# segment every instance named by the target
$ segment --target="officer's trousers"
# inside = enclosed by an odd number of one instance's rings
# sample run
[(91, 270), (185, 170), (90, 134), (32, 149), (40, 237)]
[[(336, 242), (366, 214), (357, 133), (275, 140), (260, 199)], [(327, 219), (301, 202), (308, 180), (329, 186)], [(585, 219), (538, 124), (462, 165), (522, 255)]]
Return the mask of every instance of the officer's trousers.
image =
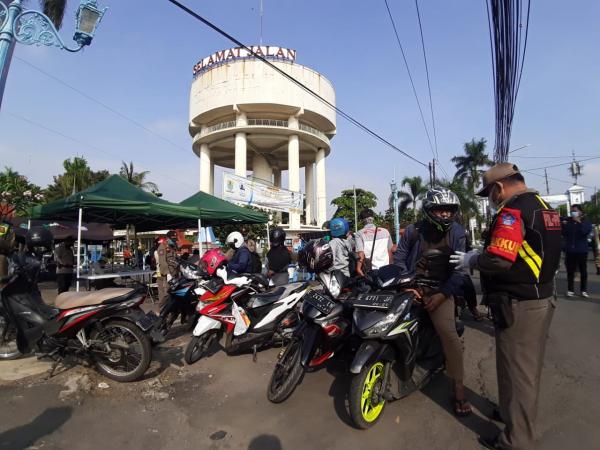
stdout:
[(158, 301), (159, 311), (166, 304), (169, 298), (168, 286), (167, 277), (165, 276), (158, 276), (157, 279)]
[(553, 299), (547, 298), (542, 300), (513, 301), (512, 306), (514, 321), (513, 325), (506, 329), (496, 329), (496, 359), (500, 412), (506, 426), (499, 438), (499, 442), (504, 448), (512, 450), (531, 450), (535, 448), (536, 433), (535, 426), (541, 374), (547, 337), (556, 304)]

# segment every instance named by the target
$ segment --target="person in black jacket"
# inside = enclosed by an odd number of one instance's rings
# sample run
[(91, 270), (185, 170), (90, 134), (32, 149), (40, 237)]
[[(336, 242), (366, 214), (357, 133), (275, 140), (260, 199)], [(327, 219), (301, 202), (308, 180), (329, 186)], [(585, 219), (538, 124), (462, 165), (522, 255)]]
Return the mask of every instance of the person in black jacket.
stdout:
[(489, 449), (534, 449), (536, 436), (535, 427), (540, 381), (548, 332), (555, 308), (555, 275), (560, 261), (561, 245), (561, 226), (559, 214), (548, 206), (536, 191), (527, 188), (523, 177), (516, 165), (509, 163), (499, 163), (483, 174), (483, 187), (476, 195), (487, 196), (492, 206), (499, 209), (494, 217), (482, 252), (474, 250), (468, 253), (459, 252), (450, 259), (458, 268), (479, 269), (484, 297), (482, 301), (490, 307), (495, 324), (497, 377), (498, 381), (499, 409), (494, 413), (495, 419), (505, 422), (505, 429), (497, 436), (480, 436), (480, 443)]
[(565, 248), (565, 261), (568, 285), (567, 296), (572, 298), (575, 294), (574, 289), (574, 277), (576, 269), (579, 269), (581, 283), (580, 290), (582, 296), (588, 298), (587, 287), (587, 259), (589, 248), (588, 237), (592, 231), (592, 224), (586, 220), (582, 208), (578, 203), (571, 206), (569, 219), (562, 225), (562, 233), (564, 238)]
[(465, 252), (465, 230), (456, 220), (460, 204), (458, 197), (452, 191), (442, 188), (433, 188), (426, 193), (422, 206), (424, 220), (407, 228), (394, 255), (394, 263), (405, 273), (427, 274), (427, 278), (435, 278), (439, 283), (439, 288), (424, 289), (422, 300), (442, 343), (445, 356), (447, 373), (454, 382), (454, 398), (453, 411), (458, 416), (471, 415), (472, 409), (466, 398), (464, 383), (463, 347), (456, 329), (455, 316), (455, 307), (453, 293), (461, 289), (465, 275), (460, 271), (446, 268), (443, 273), (432, 274), (427, 266), (428, 260), (424, 255), (427, 250), (438, 250), (449, 257), (455, 251)]
[(267, 270), (267, 275), (272, 281), (275, 286), (288, 284), (289, 277), (287, 269), (291, 261), (291, 255), (289, 251), (285, 246), (285, 231), (281, 228), (277, 227), (270, 231), (270, 241), (271, 247), (266, 256), (267, 260), (266, 264)]

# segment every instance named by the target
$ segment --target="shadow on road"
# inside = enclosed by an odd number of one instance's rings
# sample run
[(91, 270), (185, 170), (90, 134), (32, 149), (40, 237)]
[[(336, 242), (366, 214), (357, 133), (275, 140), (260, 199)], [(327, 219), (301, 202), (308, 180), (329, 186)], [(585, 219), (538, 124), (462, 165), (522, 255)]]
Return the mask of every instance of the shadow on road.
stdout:
[(348, 411), (347, 398), (350, 382), (351, 375), (349, 371), (348, 362), (342, 359), (339, 359), (330, 361), (326, 368), (327, 372), (333, 376), (333, 380), (328, 393), (333, 400), (334, 410), (341, 421), (348, 426), (354, 427), (352, 420)]
[(494, 326), (491, 321), (485, 319), (481, 321), (477, 321), (467, 320), (462, 321), (465, 327), (468, 327), (474, 329), (490, 336), (494, 338)]
[[(499, 433), (500, 429), (491, 421), (486, 416), (491, 416), (494, 404), (470, 389), (466, 388), (466, 392), (467, 398), (474, 408), (486, 417), (482, 417), (475, 412), (469, 416), (464, 418), (455, 418), (459, 421), (466, 427), (478, 435), (493, 436)], [(453, 381), (445, 375), (441, 375), (422, 389), (422, 392), (450, 415), (454, 416), (453, 407), (450, 394)]]
[(141, 380), (147, 380), (158, 376), (164, 372), (168, 368), (172, 365), (179, 367), (184, 367), (183, 355), (184, 351), (182, 347), (179, 346), (175, 347), (162, 347), (158, 346), (158, 347), (153, 348), (153, 360), (149, 369)]
[(48, 408), (28, 424), (8, 430), (0, 434), (0, 449), (23, 449), (32, 445), (41, 438), (52, 433), (69, 420), (72, 414), (72, 408), (68, 407)]
[(251, 441), (248, 447), (248, 450), (282, 450), (281, 442), (277, 436), (267, 434), (263, 434), (256, 437)]

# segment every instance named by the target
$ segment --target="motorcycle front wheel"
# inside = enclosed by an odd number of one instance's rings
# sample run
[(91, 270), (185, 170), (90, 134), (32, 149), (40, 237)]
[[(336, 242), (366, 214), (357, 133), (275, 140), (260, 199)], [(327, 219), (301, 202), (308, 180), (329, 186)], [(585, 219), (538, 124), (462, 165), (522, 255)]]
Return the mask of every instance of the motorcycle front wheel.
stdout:
[(304, 374), (304, 369), (301, 364), (301, 357), (303, 340), (300, 338), (293, 338), (288, 345), (279, 359), (276, 364), (268, 387), (267, 396), (269, 400), (274, 403), (281, 403), (291, 396), (297, 386), (300, 382)]
[(17, 342), (17, 330), (13, 323), (6, 317), (4, 313), (0, 313), (0, 360), (9, 360), (18, 358), (21, 354), (18, 349)]
[(102, 330), (94, 329), (90, 336), (92, 342), (96, 367), (99, 372), (111, 379), (121, 382), (128, 382), (136, 380), (144, 375), (150, 364), (152, 355), (151, 344), (148, 338), (140, 328), (133, 323), (121, 320), (111, 320), (104, 323)]
[(188, 344), (185, 351), (184, 358), (185, 362), (190, 365), (196, 362), (206, 355), (211, 346), (218, 338), (219, 330), (213, 329), (199, 336), (192, 336), (192, 338)]
[(364, 366), (359, 374), (353, 376), (350, 387), (349, 400), (349, 408), (351, 417), (354, 424), (360, 429), (367, 429), (374, 425), (380, 418), (386, 403), (383, 397), (385, 387), (384, 383), (385, 363), (381, 361), (375, 361), (374, 363)]

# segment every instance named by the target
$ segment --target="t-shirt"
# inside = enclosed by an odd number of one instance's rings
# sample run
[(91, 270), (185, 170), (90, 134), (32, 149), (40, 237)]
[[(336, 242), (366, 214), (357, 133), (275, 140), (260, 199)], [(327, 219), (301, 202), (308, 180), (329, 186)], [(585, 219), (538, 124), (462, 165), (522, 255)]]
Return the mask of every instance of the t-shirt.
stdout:
[(267, 256), (267, 269), (271, 270), (276, 273), (287, 273), (287, 268), (291, 261), (291, 256), (289, 250), (284, 246), (274, 246), (268, 251)]
[[(379, 227), (377, 229), (377, 237), (375, 234), (376, 226), (373, 224), (368, 224), (356, 233), (356, 252), (364, 252), (366, 258), (370, 258), (373, 269), (377, 269), (390, 263), (389, 256), (389, 251), (392, 247), (392, 242), (391, 237), (387, 229)], [(373, 248), (373, 239), (375, 239), (375, 244)], [(371, 256), (371, 252), (374, 247), (373, 254)]]
[(329, 244), (332, 250), (333, 254), (333, 265), (331, 270), (341, 270), (344, 275), (350, 276), (349, 265), (350, 257), (350, 253), (352, 250), (351, 243), (346, 239), (336, 238), (332, 238)]

